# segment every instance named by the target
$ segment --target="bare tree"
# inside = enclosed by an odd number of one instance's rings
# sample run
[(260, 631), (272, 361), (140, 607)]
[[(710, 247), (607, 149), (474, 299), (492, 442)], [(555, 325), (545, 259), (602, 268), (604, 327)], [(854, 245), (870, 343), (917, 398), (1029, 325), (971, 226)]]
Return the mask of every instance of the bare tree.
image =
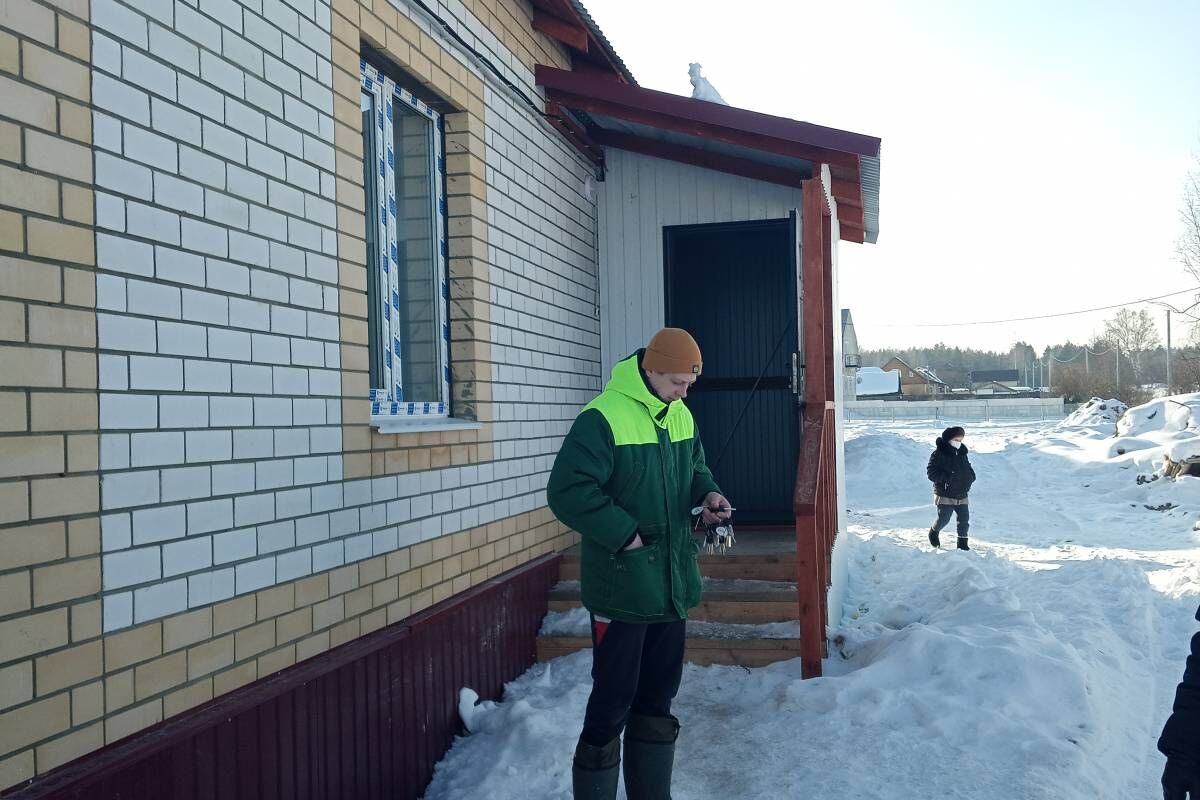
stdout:
[(1124, 307), (1113, 317), (1106, 321), (1103, 336), (1119, 345), (1123, 355), (1129, 359), (1135, 378), (1140, 378), (1142, 371), (1142, 358), (1145, 352), (1161, 346), (1157, 325), (1146, 309), (1134, 311)]
[(1187, 271), (1200, 283), (1200, 155), (1198, 155), (1196, 167), (1189, 172), (1186, 179), (1180, 216), (1183, 227), (1177, 246), (1178, 257)]

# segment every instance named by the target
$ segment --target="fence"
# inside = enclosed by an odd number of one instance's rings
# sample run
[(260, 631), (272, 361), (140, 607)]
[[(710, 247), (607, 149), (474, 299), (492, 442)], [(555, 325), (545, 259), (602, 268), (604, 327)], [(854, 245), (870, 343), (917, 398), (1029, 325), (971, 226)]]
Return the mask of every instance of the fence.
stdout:
[(843, 404), (843, 413), (845, 421), (889, 421), (920, 420), (977, 421), (1007, 420), (1048, 421), (1061, 420), (1067, 413), (1062, 398), (1044, 398), (1017, 400), (956, 400), (919, 402), (901, 401), (851, 401)]

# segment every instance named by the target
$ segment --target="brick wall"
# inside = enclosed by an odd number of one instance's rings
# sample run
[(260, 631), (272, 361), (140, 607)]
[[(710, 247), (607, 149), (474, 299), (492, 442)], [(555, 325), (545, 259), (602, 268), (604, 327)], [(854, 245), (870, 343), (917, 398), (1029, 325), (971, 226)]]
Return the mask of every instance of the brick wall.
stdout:
[[(406, 616), (573, 540), (544, 507), (544, 482), (558, 441), (579, 406), (599, 387), (594, 207), (581, 193), (590, 168), (548, 127), (402, 0), (196, 0), (93, 0), (92, 5), (6, 0), (0, 18), (0, 406), (0, 785), (9, 786), (221, 694)], [(454, 413), (481, 422), (478, 430), (381, 435), (368, 425), (366, 287), (358, 68), (362, 40), (446, 104)], [(567, 63), (557, 46), (528, 28), (529, 8), (516, 0), (437, 3), (437, 9), (534, 99), (533, 63)]]

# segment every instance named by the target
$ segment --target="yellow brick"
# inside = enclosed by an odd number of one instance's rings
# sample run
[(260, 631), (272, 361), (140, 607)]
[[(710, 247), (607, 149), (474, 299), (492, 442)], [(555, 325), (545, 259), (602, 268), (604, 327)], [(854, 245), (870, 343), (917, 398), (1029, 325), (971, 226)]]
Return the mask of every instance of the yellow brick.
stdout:
[(86, 603), (77, 603), (71, 606), (71, 640), (77, 642), (101, 636), (101, 604), (98, 600)]
[(36, 751), (38, 771), (47, 771), (99, 749), (104, 746), (104, 725), (100, 721), (81, 729), (77, 730), (39, 746)]
[(345, 622), (333, 628), (330, 632), (330, 643), (331, 647), (336, 647), (349, 642), (357, 638), (361, 635), (360, 623), (358, 619), (354, 619)]
[(211, 679), (206, 679), (178, 690), (167, 695), (163, 698), (165, 714), (168, 718), (184, 712), (212, 699), (213, 695), (213, 688)]
[(98, 517), (91, 517), (82, 519), (71, 520), (68, 524), (68, 550), (70, 557), (75, 558), (90, 555), (97, 555), (100, 551), (100, 530)]
[(317, 604), (313, 608), (313, 628), (319, 630), (328, 627), (344, 620), (345, 616), (343, 597), (337, 596), (327, 601)]
[(366, 586), (345, 595), (345, 601), (346, 617), (353, 617), (358, 616), (368, 611), (372, 608), (372, 587)]
[(51, 178), (5, 165), (0, 165), (0, 205), (56, 216), (59, 206), (59, 182)]
[(76, 686), (101, 676), (103, 669), (103, 646), (99, 640), (90, 643), (58, 652), (36, 659), (37, 690), (40, 697), (67, 688)]
[(105, 702), (106, 712), (110, 714), (117, 710), (130, 706), (134, 701), (134, 672), (131, 668), (122, 672), (110, 676), (105, 679)]
[(64, 444), (61, 436), (21, 436), (0, 438), (0, 478), (4, 478), (57, 473), (65, 471)]
[(34, 764), (34, 751), (31, 749), (0, 761), (0, 787), (10, 787), (29, 780), (33, 778), (35, 773)]
[(270, 652), (260, 657), (257, 663), (257, 674), (259, 679), (270, 675), (295, 664), (296, 660), (296, 648), (294, 644)]
[[(66, 609), (57, 609), (51, 611), (23, 616), (0, 622), (0, 663), (6, 662), (48, 651), (68, 643), (68, 614)], [(1, 747), (0, 752), (6, 752)]]
[(223, 602), (213, 607), (213, 625), (214, 633), (218, 635), (247, 626), (255, 622), (255, 612), (256, 600), (254, 595), (246, 595), (246, 596)]
[(266, 590), (257, 593), (257, 617), (261, 620), (272, 618), (293, 610), (295, 606), (295, 587), (289, 583)]
[[(59, 132), (61, 136), (87, 145), (92, 144), (92, 134), (90, 110), (88, 106), (65, 99), (60, 99), (58, 103), (59, 123)], [(70, 219), (77, 219), (74, 214), (66, 214)]]
[(269, 649), (275, 645), (275, 625), (273, 620), (268, 620), (250, 627), (235, 632), (235, 660), (240, 661), (256, 655)]
[(89, 11), (90, 5), (89, 0), (43, 0), (47, 4), (78, 18), (84, 20), (89, 19)]
[(206, 608), (168, 618), (163, 621), (163, 644), (164, 652), (169, 652), (192, 645), (211, 638), (212, 634), (212, 608)]
[(35, 569), (33, 581), (34, 587), (34, 603), (37, 608), (85, 596), (99, 593), (101, 573), (100, 558), (87, 558)]
[[(62, 187), (63, 194), (62, 205), (64, 218), (85, 225), (92, 225), (94, 221), (94, 196), (91, 190), (71, 184), (64, 183)], [(86, 305), (94, 308), (94, 276), (91, 277), (93, 300), (89, 303), (73, 302), (69, 293), (67, 302), (76, 305)]]
[[(5, 0), (0, 6), (0, 26), (24, 37), (35, 39), (52, 46), (55, 39), (55, 15), (48, 7), (26, 0)], [(8, 751), (0, 749), (0, 753)]]
[[(0, 256), (0, 296), (56, 303), (61, 301), (61, 282), (62, 274), (60, 268), (54, 265), (34, 262), (8, 256)], [(0, 164), (0, 172), (5, 168)], [(4, 176), (0, 175), (0, 183)]]
[[(64, 289), (64, 301), (66, 305), (82, 306), (91, 309), (95, 309), (96, 293), (96, 280), (95, 273), (89, 270), (65, 269), (63, 273)], [(66, 185), (64, 189), (64, 196), (77, 190), (77, 187)], [(96, 324), (93, 317), (92, 326)], [(85, 221), (88, 225), (91, 221)]]
[(19, 57), (19, 43), (16, 37), (0, 29), (0, 71), (8, 72), (15, 75), (19, 73), (20, 66)]
[(36, 519), (99, 512), (99, 478), (95, 474), (76, 477), (36, 479), (30, 482), (32, 507), (31, 516)]
[(312, 608), (302, 608), (276, 619), (276, 640), (281, 643), (293, 641), (307, 635), (312, 632)]
[(16, 705), (27, 702), (33, 698), (33, 671), (32, 662), (26, 661), (0, 669), (0, 710), (4, 710)]
[(388, 624), (394, 624), (406, 618), (411, 615), (411, 598), (403, 598), (387, 607), (387, 620)]
[(5, 346), (0, 348), (0, 385), (13, 386), (46, 387), (58, 387), (62, 385), (62, 360), (60, 351), (25, 347)]
[(354, 564), (332, 570), (329, 575), (329, 590), (331, 595), (341, 594), (359, 587), (358, 573), (358, 566)]
[(213, 677), (214, 696), (219, 696), (253, 682), (257, 677), (257, 663), (252, 661), (218, 674)]
[(108, 636), (104, 639), (105, 649), (105, 671), (110, 673), (132, 665), (147, 661), (162, 654), (162, 632), (160, 623), (153, 623), (148, 625)]
[(0, 752), (9, 753), (32, 744), (66, 730), (70, 725), (70, 704), (69, 695), (64, 693), (54, 697), (17, 708), (0, 716)]
[(179, 651), (139, 666), (135, 670), (135, 698), (139, 701), (166, 691), (182, 684), (187, 680), (187, 652)]
[(98, 427), (98, 403), (96, 395), (91, 393), (35, 393), (31, 393), (30, 404), (32, 415), (32, 431), (73, 431), (80, 430), (95, 431)]
[(96, 681), (71, 691), (72, 713), (72, 725), (78, 725), (83, 724), (99, 718), (104, 714), (104, 681)]
[(85, 389), (96, 389), (98, 384), (97, 379), (97, 358), (95, 352), (83, 352), (67, 351), (65, 355), (66, 367), (65, 384), (66, 388)]
[(162, 720), (162, 701), (159, 699), (114, 715), (105, 720), (105, 742), (110, 744), (158, 723)]
[(21, 128), (9, 122), (0, 121), (0, 160), (19, 162), (21, 158)]
[(313, 636), (303, 640), (297, 644), (297, 662), (313, 657), (327, 651), (330, 646), (329, 631), (322, 631)]
[[(98, 434), (83, 434), (67, 436), (67, 471), (73, 473), (97, 471), (98, 467), (98, 456), (99, 438)], [(75, 548), (72, 543), (72, 554), (75, 554)]]
[(406, 571), (410, 568), (410, 548), (405, 548), (388, 554), (386, 558), (387, 566), (387, 576), (394, 576)]
[(25, 329), (26, 325), (25, 312), (25, 304), (16, 302), (0, 301), (0, 340), (21, 342), (25, 341)]
[[(22, 481), (0, 483), (0, 523), (23, 522), (29, 520), (28, 482)], [(4, 552), (4, 547), (11, 539), (4, 531), (0, 531), (0, 568), (10, 560), (8, 554)], [(28, 555), (28, 549), (24, 552)]]
[(10, 432), (25, 431), (28, 426), (26, 415), (26, 401), (27, 395), (23, 392), (0, 392), (0, 432)]
[(23, 219), (22, 215), (8, 211), (0, 211), (0, 250), (24, 251), (24, 240)]
[(188, 650), (188, 679), (193, 680), (216, 672), (233, 663), (234, 659), (234, 639), (233, 635), (228, 635), (193, 647)]
[[(92, 179), (91, 150), (84, 145), (34, 130), (28, 129), (25, 135), (25, 145), (26, 161), (31, 168), (84, 183), (91, 183)], [(87, 70), (80, 65), (86, 77)]]
[(296, 598), (295, 602), (297, 608), (314, 604), (329, 597), (329, 591), (328, 574), (322, 574), (299, 580), (295, 585)]
[[(47, 49), (27, 41), (22, 45), (22, 57), (23, 77), (28, 81), (45, 87), (85, 102), (90, 102), (90, 75), (86, 64), (73, 60)], [(76, 27), (70, 32), (81, 38), (86, 45), (86, 30), (79, 23), (68, 21), (68, 24)], [(78, 47), (79, 38), (70, 45)]]
[(23, 571), (0, 575), (0, 616), (7, 616), (31, 608), (30, 593), (30, 572)]
[(28, 252), (32, 255), (75, 263), (95, 265), (94, 237), (91, 229), (47, 220), (30, 218), (27, 222)]
[(58, 46), (60, 50), (80, 60), (85, 62), (90, 60), (90, 37), (88, 29), (85, 25), (63, 16), (58, 16)]

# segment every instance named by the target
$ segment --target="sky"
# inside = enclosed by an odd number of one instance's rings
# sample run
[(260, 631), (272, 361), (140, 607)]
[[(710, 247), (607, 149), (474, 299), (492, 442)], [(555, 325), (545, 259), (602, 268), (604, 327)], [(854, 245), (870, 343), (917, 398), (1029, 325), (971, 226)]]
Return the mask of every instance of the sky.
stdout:
[[(1200, 150), (1200, 1), (1170, 0), (1135, 3), (1094, 0), (962, 2), (955, 0), (742, 0), (734, 4), (704, 0), (583, 0), (642, 86), (689, 96), (688, 63), (695, 61), (729, 104), (882, 138), (879, 244), (841, 244), (839, 265), (842, 306), (851, 308), (861, 348), (882, 349), (935, 344), (1005, 350), (1021, 339), (1041, 349), (1051, 343), (1086, 340), (1101, 330), (1109, 311), (1031, 322), (983, 325), (979, 322), (1087, 309), (1193, 289), (1168, 301), (1183, 309), (1200, 298), (1175, 256), (1183, 183)], [(1145, 305), (1162, 323), (1166, 310)], [(1182, 337), (1182, 321), (1175, 318), (1174, 339)]]

